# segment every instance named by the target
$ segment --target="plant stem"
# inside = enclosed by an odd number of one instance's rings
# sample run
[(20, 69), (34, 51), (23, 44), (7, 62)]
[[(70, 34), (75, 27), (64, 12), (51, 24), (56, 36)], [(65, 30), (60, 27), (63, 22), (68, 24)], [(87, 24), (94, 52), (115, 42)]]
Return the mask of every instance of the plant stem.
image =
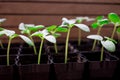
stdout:
[[(94, 40), (92, 48), (92, 51), (94, 51), (96, 46), (97, 40)], [(97, 32), (97, 35), (99, 35), (102, 27), (100, 26)]]
[(117, 31), (118, 42), (120, 42), (120, 33), (118, 32)]
[(68, 44), (70, 33), (71, 28), (68, 28), (68, 32), (67, 35), (66, 40), (65, 53), (65, 65), (67, 62), (68, 50)]
[(57, 45), (58, 44), (54, 43), (55, 52), (57, 55), (58, 52)]
[(42, 49), (43, 45), (44, 39), (42, 39), (41, 42), (39, 50), (38, 59), (38, 64), (40, 64), (41, 56)]
[(7, 52), (7, 66), (11, 65), (9, 63), (9, 54), (10, 50), (11, 38), (10, 38), (8, 43)]
[[(3, 50), (4, 48), (4, 47), (1, 40), (0, 41), (0, 45)], [(0, 23), (0, 28), (2, 24), (3, 23)]]
[(113, 38), (114, 37), (117, 26), (118, 25), (115, 25), (111, 36), (112, 40)]
[(81, 40), (81, 30), (79, 28), (78, 37), (78, 46), (80, 46)]
[(103, 61), (103, 59), (104, 47), (102, 45), (101, 52), (100, 61)]
[(1, 41), (0, 40), (0, 45), (3, 50), (4, 48), (4, 47)]
[(30, 35), (30, 38), (33, 43), (34, 54), (37, 55), (37, 52), (35, 44), (32, 37)]

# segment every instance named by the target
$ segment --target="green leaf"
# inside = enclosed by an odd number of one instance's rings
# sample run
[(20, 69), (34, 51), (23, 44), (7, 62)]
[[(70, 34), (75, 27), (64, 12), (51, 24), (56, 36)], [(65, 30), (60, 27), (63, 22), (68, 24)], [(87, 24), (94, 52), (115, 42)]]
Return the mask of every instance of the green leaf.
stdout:
[(104, 38), (117, 44), (117, 41), (113, 39), (108, 37), (104, 37)]
[(103, 16), (97, 16), (96, 19), (97, 21), (103, 19), (105, 17)]
[(50, 35), (43, 37), (50, 42), (52, 43), (56, 43), (56, 38), (54, 36)]
[(12, 39), (19, 36), (18, 34), (15, 34), (10, 37)]
[(46, 28), (50, 33), (50, 31), (54, 31), (57, 27), (56, 25), (52, 25)]
[(86, 32), (90, 32), (90, 30), (88, 26), (84, 24), (74, 24), (75, 26), (82, 30)]
[(6, 30), (3, 30), (6, 36), (10, 36), (9, 37), (15, 34), (15, 31), (11, 30), (4, 29)]
[(105, 49), (111, 52), (114, 52), (116, 48), (114, 43), (111, 41), (107, 40), (105, 41), (101, 41), (101, 43)]
[(99, 35), (91, 35), (87, 36), (87, 38), (97, 40), (102, 41), (103, 39), (103, 37)]
[(19, 37), (25, 41), (28, 45), (33, 46), (33, 42), (27, 37), (23, 35), (19, 35)]
[(57, 38), (62, 35), (58, 33), (54, 33), (53, 35), (56, 39)]
[(118, 33), (120, 33), (120, 27), (118, 27), (117, 30)]
[(2, 36), (6, 33), (4, 31), (0, 31), (0, 36)]
[(4, 29), (5, 28), (1, 28), (0, 26), (0, 31), (3, 31)]
[(18, 30), (26, 30), (25, 25), (24, 23), (20, 23), (18, 28), (20, 29)]
[(66, 18), (62, 18), (63, 23), (70, 25), (75, 23), (76, 21), (76, 19), (69, 19), (69, 20)]
[(36, 36), (41, 38), (43, 35), (40, 31), (34, 33), (30, 36)]
[(109, 20), (111, 20), (111, 22), (115, 23), (113, 24), (119, 23), (120, 19), (120, 17), (115, 13), (109, 13), (108, 16)]
[(84, 20), (82, 19), (78, 19), (77, 18), (76, 23), (80, 23)]
[(56, 32), (67, 32), (69, 30), (67, 28), (59, 27), (57, 27), (56, 30)]
[(94, 29), (98, 28), (99, 26), (97, 22), (93, 22), (95, 23), (92, 23), (91, 27)]
[(26, 27), (31, 31), (39, 31), (37, 30), (41, 29), (45, 27), (42, 25), (38, 25), (36, 26)]
[(108, 19), (102, 19), (98, 21), (99, 23), (99, 25), (103, 26), (107, 24), (109, 24), (109, 23)]
[(22, 30), (21, 33), (24, 34), (29, 34), (30, 32), (30, 30), (26, 29), (24, 30)]

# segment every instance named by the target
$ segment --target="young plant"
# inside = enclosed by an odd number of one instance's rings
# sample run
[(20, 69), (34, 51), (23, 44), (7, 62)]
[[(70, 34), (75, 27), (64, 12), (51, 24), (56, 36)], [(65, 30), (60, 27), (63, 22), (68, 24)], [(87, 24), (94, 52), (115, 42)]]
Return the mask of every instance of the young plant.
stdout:
[(44, 40), (46, 39), (48, 41), (52, 43), (56, 43), (56, 39), (52, 34), (51, 36), (45, 28), (44, 30), (40, 31), (38, 31), (32, 34), (31, 36), (36, 36), (40, 38), (41, 40), (40, 48), (39, 49), (38, 60), (38, 64), (40, 64), (41, 56), (42, 49)]
[(118, 42), (120, 42), (120, 27), (118, 27), (117, 30)]
[(20, 23), (19, 26), (19, 31), (20, 29), (22, 34), (27, 34), (28, 36), (31, 40), (33, 42), (33, 46), (34, 54), (37, 55), (37, 52), (35, 44), (33, 39), (31, 35), (31, 32), (35, 32), (39, 30), (40, 29), (44, 28), (44, 26), (43, 25), (39, 25), (35, 26), (34, 24), (28, 24)]
[[(109, 23), (108, 19), (105, 19), (104, 16), (99, 16), (96, 18), (96, 22), (92, 23), (92, 25), (91, 25), (93, 29), (94, 29), (98, 28), (97, 35), (100, 35), (101, 30), (103, 26), (109, 24)], [(95, 47), (97, 42), (98, 41), (94, 40), (92, 48), (92, 51), (96, 50), (95, 49)]]
[(23, 35), (19, 35), (14, 32), (16, 31), (4, 29), (2, 27), (2, 31), (0, 31), (0, 35), (4, 35), (8, 36), (9, 40), (8, 40), (7, 53), (7, 66), (9, 66), (10, 65), (9, 60), (10, 47), (12, 39), (17, 38), (15, 37), (20, 37), (21, 38), (27, 43), (32, 46), (33, 46), (33, 43), (30, 39)]
[(90, 35), (88, 36), (87, 37), (87, 38), (96, 40), (100, 41), (101, 45), (102, 45), (101, 52), (100, 61), (103, 61), (103, 58), (104, 48), (110, 52), (114, 52), (116, 49), (115, 44), (113, 43), (118, 43), (116, 41), (111, 38), (107, 37), (104, 37), (104, 40), (102, 36), (98, 35)]
[(115, 13), (109, 13), (108, 16), (108, 18), (114, 26), (113, 32), (112, 33), (111, 38), (114, 38), (115, 33), (118, 26), (120, 26), (120, 19), (119, 15), (118, 15)]
[[(51, 33), (55, 38), (57, 38), (62, 35), (58, 33), (63, 32), (67, 32), (67, 28), (60, 27), (55, 25), (52, 25), (46, 28), (50, 34)], [(57, 47), (57, 43), (58, 42), (54, 43), (55, 53), (58, 53)]]
[(90, 32), (90, 30), (88, 26), (84, 24), (74, 24), (76, 23), (76, 19), (72, 19), (68, 20), (67, 18), (62, 18), (62, 22), (63, 20), (61, 27), (67, 27), (68, 29), (66, 40), (65, 51), (65, 61), (63, 62), (67, 63), (68, 49), (68, 45), (70, 33), (71, 29), (75, 26), (82, 30), (86, 32)]
[[(2, 27), (2, 23), (6, 21), (6, 18), (1, 18), (0, 21), (0, 27)], [(1, 40), (0, 41), (0, 45), (3, 50), (4, 47)], [(0, 36), (1, 36), (1, 35), (0, 34)]]
[[(84, 17), (76, 17), (76, 23), (82, 23), (83, 21), (87, 21), (87, 22), (96, 20), (94, 18)], [(82, 30), (78, 29), (78, 46), (80, 46), (81, 40), (81, 31)]]

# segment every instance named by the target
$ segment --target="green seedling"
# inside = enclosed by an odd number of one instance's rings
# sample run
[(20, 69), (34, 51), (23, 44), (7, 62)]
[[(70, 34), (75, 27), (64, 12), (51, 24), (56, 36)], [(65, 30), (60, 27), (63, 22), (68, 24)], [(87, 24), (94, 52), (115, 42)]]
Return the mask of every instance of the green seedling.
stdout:
[(111, 38), (114, 38), (115, 33), (118, 26), (120, 26), (120, 19), (119, 15), (118, 15), (115, 13), (109, 13), (108, 16), (108, 18), (114, 26), (113, 32), (112, 33)]
[[(2, 27), (2, 22), (3, 24), (6, 20), (6, 18), (1, 18), (0, 21), (0, 27)], [(0, 45), (3, 50), (4, 47), (1, 40), (0, 41)], [(1, 36), (1, 35), (0, 34), (0, 36)]]
[(100, 61), (103, 61), (103, 59), (104, 47), (107, 51), (111, 52), (114, 52), (116, 50), (115, 43), (118, 43), (116, 41), (111, 38), (107, 37), (104, 37), (104, 40), (102, 36), (98, 35), (90, 35), (88, 36), (87, 37), (87, 38), (96, 40), (100, 41), (101, 45), (102, 45), (101, 52)]
[[(55, 35), (55, 38), (57, 38), (62, 35), (58, 33), (65, 32), (67, 32), (67, 28), (60, 27), (55, 25), (50, 25), (52, 26), (49, 26), (46, 28), (50, 34), (51, 33), (54, 37)], [(58, 42), (54, 43), (55, 53), (58, 53), (57, 47), (57, 43)]]
[(4, 29), (2, 27), (2, 31), (0, 31), (0, 35), (5, 35), (9, 38), (8, 42), (7, 51), (7, 66), (11, 65), (9, 63), (9, 58), (10, 48), (11, 42), (14, 38), (18, 37), (22, 38), (25, 42), (32, 46), (33, 46), (33, 43), (30, 39), (23, 35), (19, 35), (14, 32), (16, 31)]
[(39, 30), (40, 29), (44, 28), (44, 26), (43, 25), (39, 25), (35, 26), (34, 24), (28, 24), (20, 23), (19, 26), (19, 31), (20, 29), (22, 34), (27, 34), (29, 38), (30, 38), (33, 43), (33, 46), (34, 54), (37, 55), (37, 52), (35, 44), (33, 39), (31, 35), (32, 32), (35, 32)]
[(56, 43), (56, 38), (52, 35), (49, 34), (48, 30), (45, 29), (41, 31), (38, 31), (32, 34), (31, 36), (36, 36), (40, 38), (41, 40), (41, 42), (38, 56), (38, 64), (40, 64), (41, 56), (42, 49), (43, 45), (45, 39), (50, 42), (52, 43)]
[(66, 40), (65, 51), (65, 63), (67, 63), (68, 49), (68, 45), (70, 33), (71, 29), (75, 26), (82, 30), (86, 32), (90, 32), (90, 30), (88, 26), (84, 24), (74, 24), (76, 23), (76, 19), (72, 19), (68, 20), (67, 18), (62, 18), (62, 22), (63, 20), (61, 27), (67, 27), (68, 29)]
[(118, 42), (120, 42), (120, 27), (118, 27), (117, 30)]
[[(109, 24), (109, 20), (105, 18), (103, 17), (105, 16), (99, 16), (96, 18), (96, 22), (92, 23), (92, 25), (91, 25), (93, 29), (94, 29), (98, 28), (97, 35), (100, 35), (101, 30), (103, 26)], [(95, 48), (97, 41), (95, 39), (92, 47), (92, 51), (96, 50), (95, 49)]]
[[(76, 23), (82, 23), (84, 21), (91, 22), (89, 21), (94, 21), (95, 19), (94, 18), (84, 17), (76, 17)], [(82, 30), (78, 29), (78, 46), (80, 46), (81, 40), (81, 31)]]

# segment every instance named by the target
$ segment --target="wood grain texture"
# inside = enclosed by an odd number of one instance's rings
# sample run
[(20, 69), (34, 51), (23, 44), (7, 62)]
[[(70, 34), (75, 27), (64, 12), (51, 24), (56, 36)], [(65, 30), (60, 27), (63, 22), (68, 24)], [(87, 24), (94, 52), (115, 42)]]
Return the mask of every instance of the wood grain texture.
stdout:
[(99, 4), (84, 4), (68, 3), (70, 4), (66, 3), (26, 3), (16, 2), (12, 3), (8, 2), (4, 3), (0, 2), (0, 14), (10, 14), (14, 15), (18, 14), (19, 16), (19, 14), (23, 15), (21, 14), (26, 15), (65, 15), (63, 14), (70, 15), (101, 15), (101, 14), (105, 15), (111, 12), (119, 13), (120, 15), (119, 11), (120, 13), (119, 5), (115, 5), (109, 4), (110, 5), (102, 4), (103, 5)]
[[(28, 24), (30, 24), (41, 25), (39, 24), (47, 26), (52, 25), (60, 25), (62, 22), (62, 18), (65, 17), (69, 19), (76, 18), (76, 17), (80, 17), (82, 15), (78, 16), (71, 16), (61, 15), (63, 16), (59, 15), (61, 16), (54, 15), (56, 16), (52, 15), (51, 16), (45, 15), (0, 15), (1, 18), (6, 18), (7, 19), (5, 23), (4, 22), (3, 26), (16, 27), (22, 22)], [(93, 22), (84, 22), (85, 24), (89, 25)], [(91, 18), (95, 18), (95, 16), (88, 16)]]
[(120, 3), (120, 0), (113, 0), (115, 1), (111, 0), (0, 0), (2, 2), (81, 2), (94, 3)]

